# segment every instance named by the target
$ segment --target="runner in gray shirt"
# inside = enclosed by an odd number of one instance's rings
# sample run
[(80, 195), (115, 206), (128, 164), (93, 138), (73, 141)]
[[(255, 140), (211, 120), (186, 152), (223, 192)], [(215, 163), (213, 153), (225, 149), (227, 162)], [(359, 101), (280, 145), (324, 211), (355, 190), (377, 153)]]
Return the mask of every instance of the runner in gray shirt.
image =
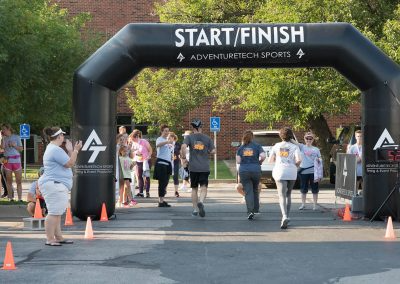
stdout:
[[(193, 130), (193, 134), (186, 136), (181, 147), (181, 155), (182, 164), (184, 164), (187, 151), (187, 147), (189, 147), (190, 155), (189, 172), (190, 170), (190, 179), (192, 191), (192, 201), (194, 210), (192, 214), (194, 216), (200, 215), (201, 217), (205, 217), (204, 202), (207, 194), (208, 180), (210, 172), (210, 165), (209, 154), (215, 154), (215, 147), (210, 137), (201, 133), (202, 122), (198, 119), (194, 119), (191, 123)], [(200, 196), (198, 196), (198, 188), (200, 185)]]

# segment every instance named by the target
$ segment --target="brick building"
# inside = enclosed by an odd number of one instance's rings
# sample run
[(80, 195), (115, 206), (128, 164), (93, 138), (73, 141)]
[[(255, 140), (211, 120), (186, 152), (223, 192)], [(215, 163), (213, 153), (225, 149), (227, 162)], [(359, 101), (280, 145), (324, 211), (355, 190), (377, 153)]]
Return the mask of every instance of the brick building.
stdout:
[[(92, 16), (92, 20), (89, 24), (89, 28), (102, 32), (107, 39), (111, 37), (128, 23), (141, 22), (157, 22), (160, 20), (154, 15), (153, 8), (153, 4), (156, 0), (54, 0), (59, 6), (68, 10), (71, 15), (75, 15), (82, 12), (89, 12)], [(247, 129), (262, 129), (266, 127), (266, 124), (256, 123), (250, 124), (243, 121), (244, 115), (244, 111), (236, 111), (212, 112), (211, 103), (206, 103), (197, 109), (189, 112), (185, 121), (182, 122), (183, 126), (189, 128), (189, 123), (192, 118), (199, 117), (205, 122), (204, 133), (212, 136), (209, 131), (209, 117), (213, 116), (217, 116), (221, 117), (221, 132), (218, 133), (218, 159), (230, 159), (234, 158), (234, 150), (230, 143), (234, 141), (240, 141), (243, 131)], [(328, 122), (332, 133), (335, 133), (335, 129), (341, 125), (345, 125), (349, 123), (356, 123), (360, 121), (360, 107), (357, 103), (349, 109), (348, 115), (329, 118)], [(131, 125), (132, 110), (126, 105), (126, 99), (124, 94), (119, 94), (117, 98), (118, 104), (117, 125), (126, 125), (129, 130), (137, 125)], [(145, 129), (144, 125), (139, 127)], [(282, 125), (276, 125), (277, 128)]]

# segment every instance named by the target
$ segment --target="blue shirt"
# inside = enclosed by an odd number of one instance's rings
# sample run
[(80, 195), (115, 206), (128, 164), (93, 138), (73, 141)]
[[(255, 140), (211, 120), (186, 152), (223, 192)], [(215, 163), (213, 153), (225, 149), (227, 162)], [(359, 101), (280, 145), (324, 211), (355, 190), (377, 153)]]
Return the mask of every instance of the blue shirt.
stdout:
[(45, 183), (50, 181), (54, 181), (59, 182), (63, 184), (71, 191), (73, 181), (72, 178), (73, 178), (72, 169), (63, 166), (68, 162), (70, 158), (64, 150), (60, 147), (51, 143), (47, 146), (43, 157), (44, 173), (39, 179), (39, 187)]
[(249, 144), (243, 145), (237, 150), (237, 156), (240, 156), (241, 160), (239, 168), (239, 173), (242, 172), (261, 172), (261, 166), (259, 161), (259, 157), (261, 153), (264, 153), (262, 146), (254, 142), (250, 142)]

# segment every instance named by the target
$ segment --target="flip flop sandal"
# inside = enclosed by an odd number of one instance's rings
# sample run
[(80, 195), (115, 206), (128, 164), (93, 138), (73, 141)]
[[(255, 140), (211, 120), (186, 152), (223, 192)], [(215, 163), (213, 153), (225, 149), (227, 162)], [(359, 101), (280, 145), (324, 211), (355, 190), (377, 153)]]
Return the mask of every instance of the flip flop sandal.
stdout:
[(62, 241), (58, 241), (58, 243), (63, 244), (71, 244), (75, 243), (71, 240), (64, 240)]
[(53, 242), (49, 243), (51, 242), (46, 242), (45, 245), (50, 246), (62, 246), (60, 242)]

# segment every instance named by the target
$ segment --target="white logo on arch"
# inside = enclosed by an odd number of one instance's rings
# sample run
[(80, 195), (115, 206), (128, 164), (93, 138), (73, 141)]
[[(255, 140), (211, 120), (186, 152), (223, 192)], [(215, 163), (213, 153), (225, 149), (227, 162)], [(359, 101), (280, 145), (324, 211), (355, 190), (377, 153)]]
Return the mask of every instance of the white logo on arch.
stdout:
[(108, 146), (101, 146), (103, 145), (94, 128), (88, 138), (84, 144), (82, 148), (82, 151), (93, 151), (93, 152), (88, 162), (89, 163), (94, 163), (94, 162), (101, 151), (105, 151), (107, 147)]
[(387, 129), (385, 128), (383, 132), (379, 138), (373, 149), (374, 150), (375, 150), (382, 147), (384, 145), (390, 144), (394, 144), (394, 141)]

